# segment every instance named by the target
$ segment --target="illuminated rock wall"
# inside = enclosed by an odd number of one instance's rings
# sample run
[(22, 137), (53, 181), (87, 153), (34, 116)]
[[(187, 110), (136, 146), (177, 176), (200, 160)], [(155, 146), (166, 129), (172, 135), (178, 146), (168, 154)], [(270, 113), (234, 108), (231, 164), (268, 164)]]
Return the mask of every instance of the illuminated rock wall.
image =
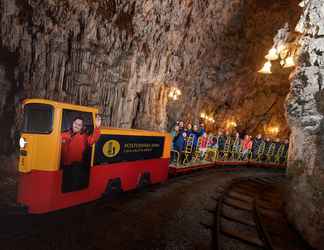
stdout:
[[(287, 136), (288, 130), (284, 114), (283, 102), (289, 88), (286, 74), (280, 75), (262, 76), (255, 73), (264, 61), (263, 57), (272, 44), (272, 38), (280, 27), (288, 20), (292, 25), (297, 20), (296, 1), (291, 0), (273, 1), (207, 0), (164, 1), (152, 0), (129, 1), (109, 0), (0, 0), (1, 25), (0, 62), (0, 118), (1, 126), (0, 135), (4, 142), (0, 146), (0, 153), (12, 151), (17, 136), (21, 113), (19, 104), (22, 99), (32, 97), (46, 98), (79, 104), (99, 106), (104, 116), (104, 124), (114, 126), (161, 130), (171, 127), (177, 119), (186, 118), (196, 122), (200, 112), (204, 110), (216, 118), (214, 129), (224, 126), (223, 121), (234, 117), (243, 132), (264, 132), (265, 125), (272, 124), (280, 126), (280, 137)], [(177, 85), (182, 91), (181, 99), (177, 102), (170, 101), (167, 97), (169, 86)]]
[(295, 29), (303, 34), (300, 43), (301, 47), (298, 66), (293, 76), (291, 84), (291, 90), (287, 100), (287, 111), (289, 123), (292, 131), (291, 136), (291, 145), (289, 155), (288, 175), (291, 177), (291, 183), (287, 199), (287, 211), (289, 218), (315, 249), (323, 249), (324, 243), (324, 153), (324, 82), (323, 84), (324, 73), (324, 2), (320, 0), (312, 0), (304, 7), (304, 13)]

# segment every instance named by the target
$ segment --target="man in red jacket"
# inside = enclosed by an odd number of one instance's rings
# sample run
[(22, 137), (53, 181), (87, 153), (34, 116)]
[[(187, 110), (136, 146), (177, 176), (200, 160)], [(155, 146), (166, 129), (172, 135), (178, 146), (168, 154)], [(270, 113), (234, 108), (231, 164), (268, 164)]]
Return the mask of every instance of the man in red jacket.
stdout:
[(62, 157), (63, 165), (66, 166), (70, 165), (75, 162), (81, 162), (85, 151), (87, 147), (92, 145), (99, 139), (100, 135), (101, 118), (97, 115), (95, 123), (95, 128), (93, 134), (89, 136), (84, 132), (84, 120), (80, 117), (76, 117), (73, 121), (72, 126), (70, 130), (61, 134), (62, 142)]
[(84, 130), (84, 123), (83, 118), (79, 117), (74, 118), (71, 128), (67, 132), (63, 132), (61, 135), (62, 145), (61, 149), (61, 153), (63, 169), (63, 192), (68, 192), (78, 190), (84, 188), (87, 184), (89, 172), (89, 168), (88, 164), (84, 161), (84, 157), (86, 150), (95, 143), (99, 139), (100, 135), (101, 118), (97, 115), (95, 122), (95, 129), (91, 135), (87, 135)]

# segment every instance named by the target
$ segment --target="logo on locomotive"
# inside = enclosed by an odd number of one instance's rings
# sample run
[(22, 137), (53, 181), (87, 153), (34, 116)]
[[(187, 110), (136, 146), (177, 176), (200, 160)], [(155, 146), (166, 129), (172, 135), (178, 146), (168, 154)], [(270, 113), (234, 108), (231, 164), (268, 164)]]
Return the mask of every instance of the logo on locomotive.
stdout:
[(103, 149), (103, 153), (106, 157), (110, 158), (115, 156), (119, 153), (120, 149), (120, 143), (116, 140), (108, 140), (104, 145), (102, 151)]

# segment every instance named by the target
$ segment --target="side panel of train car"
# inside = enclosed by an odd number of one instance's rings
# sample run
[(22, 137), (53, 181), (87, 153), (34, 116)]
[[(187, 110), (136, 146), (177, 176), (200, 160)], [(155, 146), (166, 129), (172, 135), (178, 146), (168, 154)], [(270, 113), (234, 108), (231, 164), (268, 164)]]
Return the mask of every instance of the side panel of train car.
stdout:
[(61, 132), (68, 129), (74, 117), (82, 117), (85, 122), (85, 127), (89, 129), (90, 135), (94, 128), (94, 120), (97, 113), (97, 109), (38, 99), (31, 99), (24, 102), (25, 118), (20, 142), (21, 152), (19, 166), (20, 178), (18, 192), (18, 202), (28, 207), (29, 213), (44, 213), (76, 205), (95, 200), (107, 194), (115, 189), (126, 191), (133, 189), (145, 184), (161, 183), (167, 180), (171, 138), (167, 133), (149, 131), (101, 128), (101, 135), (96, 144), (88, 148), (84, 155), (82, 164), (66, 167), (61, 164)]

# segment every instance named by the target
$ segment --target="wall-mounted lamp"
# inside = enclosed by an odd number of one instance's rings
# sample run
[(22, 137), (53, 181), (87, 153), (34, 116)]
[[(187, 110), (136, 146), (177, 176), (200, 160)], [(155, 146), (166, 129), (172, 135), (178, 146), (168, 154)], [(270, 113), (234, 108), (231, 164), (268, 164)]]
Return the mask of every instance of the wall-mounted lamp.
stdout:
[(271, 67), (272, 66), (271, 61), (280, 60), (280, 66), (284, 68), (295, 67), (295, 61), (294, 59), (296, 52), (297, 54), (299, 36), (294, 33), (289, 31), (289, 26), (287, 22), (283, 28), (279, 29), (274, 39), (274, 44), (265, 57), (267, 61), (262, 68), (257, 72), (264, 74), (272, 74)]
[(200, 118), (205, 120), (207, 122), (215, 123), (215, 121), (212, 116), (209, 116), (205, 114), (207, 113), (203, 112), (201, 113), (200, 114)]
[(257, 72), (264, 74), (272, 74), (271, 67), (272, 65), (270, 61), (268, 61), (263, 65), (262, 69), (261, 69)]
[(232, 120), (233, 121), (227, 121), (226, 124), (226, 128), (229, 129), (236, 128), (237, 127), (237, 123), (236, 122)]
[(175, 101), (178, 100), (180, 95), (181, 95), (181, 91), (177, 88), (175, 87), (171, 87), (168, 97)]

